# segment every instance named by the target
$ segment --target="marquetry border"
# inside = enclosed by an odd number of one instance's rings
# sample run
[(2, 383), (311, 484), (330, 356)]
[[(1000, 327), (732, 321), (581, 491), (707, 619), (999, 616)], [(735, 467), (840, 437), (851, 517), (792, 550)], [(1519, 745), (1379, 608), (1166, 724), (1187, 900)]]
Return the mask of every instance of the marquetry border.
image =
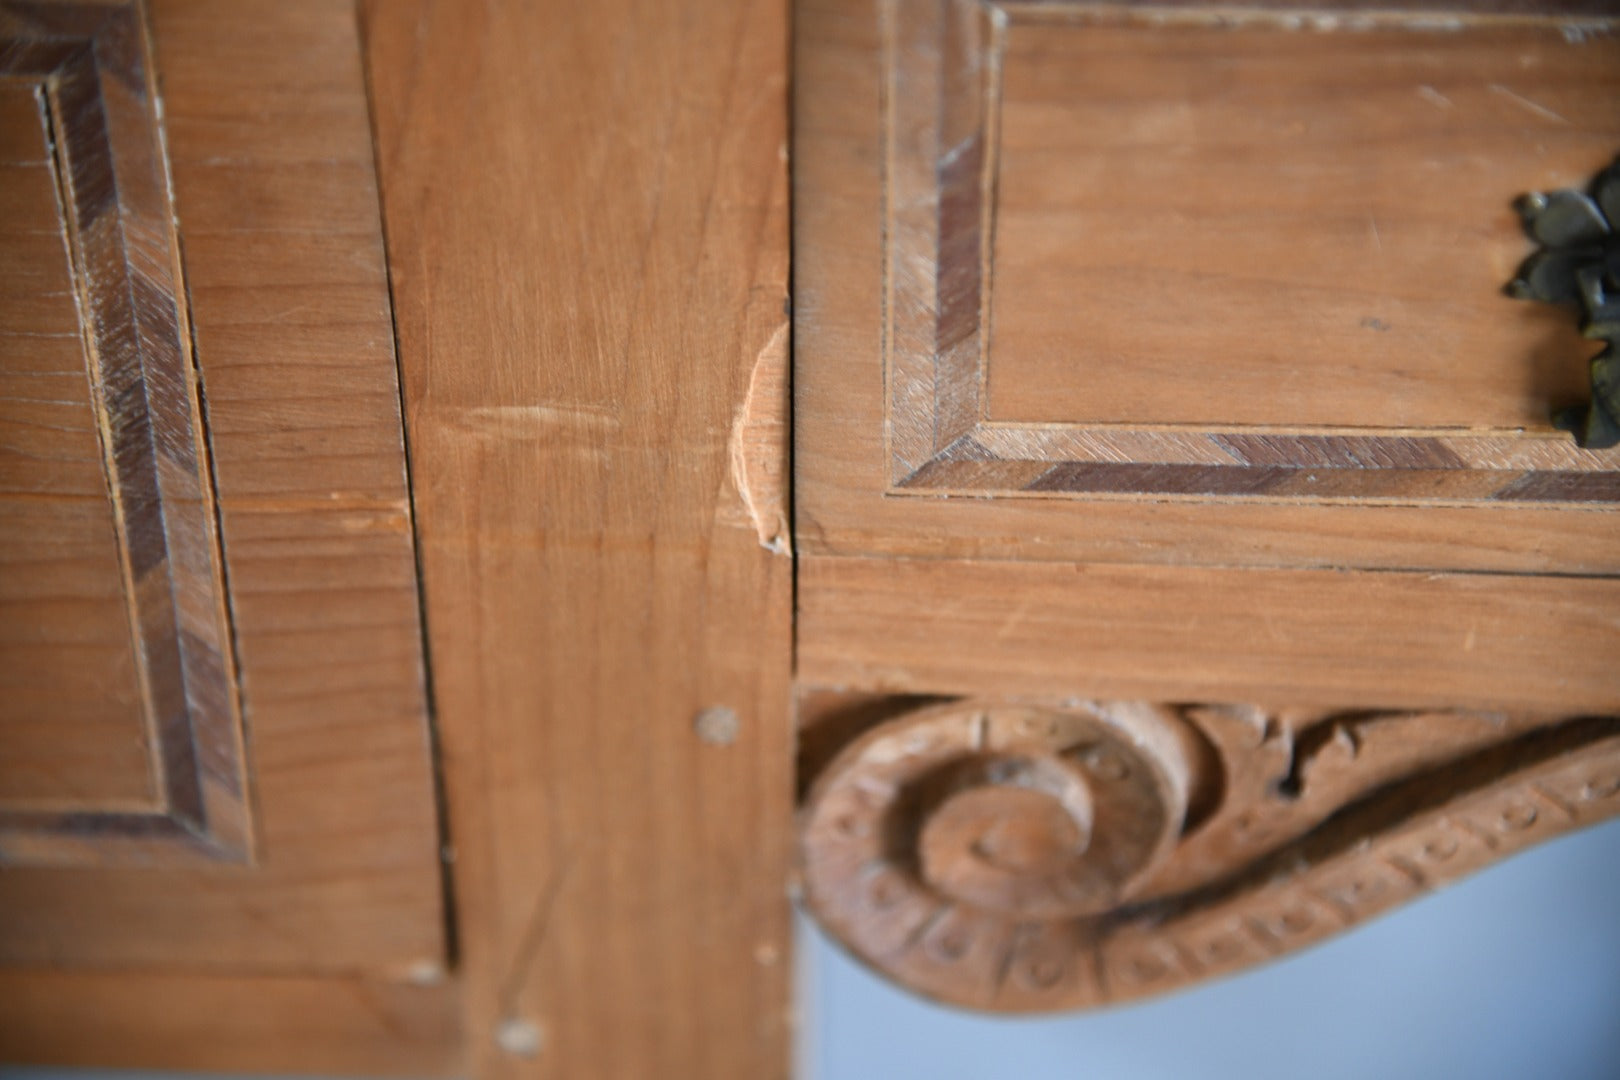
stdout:
[[(1620, 502), (1620, 450), (1585, 451), (1559, 431), (1282, 427), (1025, 423), (990, 420), (986, 390), (1002, 61), (1011, 21), (1039, 17), (1105, 19), (1149, 23), (1170, 18), (1226, 24), (1240, 18), (1323, 21), (1308, 12), (1071, 4), (994, 3), (987, 0), (889, 0), (881, 6), (884, 75), (884, 362), (890, 494), (1263, 499), (1414, 505), (1594, 505)], [(1418, 29), (1436, 25), (1434, 14), (1381, 12), (1354, 17)]]
[(137, 662), (151, 761), (162, 805), (149, 812), (10, 810), (0, 812), (0, 863), (98, 862), (162, 858), (251, 859), (252, 842), (246, 766), (213, 486), (179, 264), (179, 249), (143, 13), (137, 2), (79, 3), (0, 0), (0, 78), (22, 80), (40, 93), (69, 249)]

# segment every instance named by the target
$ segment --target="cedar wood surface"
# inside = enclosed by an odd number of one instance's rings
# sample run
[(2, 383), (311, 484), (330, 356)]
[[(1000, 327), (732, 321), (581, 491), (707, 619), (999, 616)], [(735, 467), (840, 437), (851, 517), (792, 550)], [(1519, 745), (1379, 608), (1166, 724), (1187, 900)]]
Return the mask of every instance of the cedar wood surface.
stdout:
[(1614, 658), (1620, 650), (1620, 580), (1464, 574), (977, 562), (958, 560), (805, 557), (800, 562), (798, 676), (805, 685), (910, 693), (1049, 694), (1174, 701), (1257, 702), (1275, 706), (1497, 708), (1571, 713), (1620, 710)]
[[(1501, 506), (1332, 505), (1296, 498), (1251, 501), (1121, 494), (1077, 499), (1061, 492), (978, 499), (967, 489), (948, 499), (926, 490), (890, 495), (883, 366), (885, 296), (898, 305), (898, 283), (884, 281), (885, 170), (898, 167), (885, 157), (881, 18), (874, 0), (807, 0), (795, 9), (795, 519), (799, 551), (811, 555), (945, 557), (1220, 566), (1343, 567), (1605, 575), (1620, 570), (1614, 515), (1589, 509)], [(1188, 378), (1199, 379), (1212, 358), (1187, 355)], [(1358, 422), (1377, 428), (1390, 419), (1369, 415)]]
[[(785, 13), (781, 0), (697, 0), (693, 3), (376, 0), (364, 12), (454, 867), (468, 1070), (478, 1076), (764, 1078), (788, 1069), (789, 911), (785, 893), (792, 798), (790, 698), (791, 566), (766, 508), (775, 503), (757, 431), (780, 426), (785, 405), (744, 400), (782, 386), (784, 356), (787, 271)], [(725, 746), (699, 740), (693, 718), (713, 705), (736, 711), (737, 737)], [(542, 1043), (532, 1059), (501, 1051), (494, 1036), (508, 1021), (532, 1024)]]
[(4, 968), (0, 973), (0, 1002), (5, 1002), (0, 1031), (0, 1060), (4, 1062), (265, 1074), (370, 1075), (412, 1077), (460, 1075), (459, 1004), (453, 985), (432, 987), (352, 976), (253, 976), (154, 971), (51, 971)]
[[(4, 434), (0, 471), (0, 598), (7, 612), (0, 633), (0, 808), (151, 807), (155, 798), (118, 552), (60, 218), (39, 100), (31, 84), (18, 80), (0, 83), (0, 237), (0, 429)], [(73, 673), (86, 668), (100, 673), (94, 681), (77, 678)]]
[[(200, 377), (203, 384), (249, 749), (250, 793), (257, 820), (254, 864), (124, 870), (7, 867), (0, 875), (0, 958), (9, 963), (0, 997), (0, 1057), (159, 1067), (215, 1060), (179, 1036), (132, 1041), (141, 1017), (198, 1030), (180, 1003), (230, 999), (242, 1020), (259, 973), (318, 984), (320, 975), (342, 974), (328, 1000), (354, 997), (358, 970), (383, 979), (442, 974), (446, 959), (441, 867), (427, 739), (421, 636), (384, 255), (360, 53), (353, 9), (341, 0), (156, 0), (149, 8)], [(258, 1026), (267, 1039), (280, 1014), (283, 1039), (299, 1028), (286, 983), (271, 980)], [(286, 1054), (324, 1070), (314, 1040)], [(96, 971), (159, 969), (168, 974), (126, 979)], [(154, 1000), (152, 986), (176, 986), (173, 1000)]]
[(1502, 293), (1529, 247), (1511, 200), (1522, 191), (1584, 186), (1620, 150), (1620, 37), (1567, 35), (1557, 23), (1444, 30), (1390, 24), (1347, 32), (1301, 32), (1266, 23), (1235, 32), (1209, 21), (1163, 25), (1104, 18), (1014, 21), (1006, 34), (999, 116), (988, 413), (997, 420), (1110, 423), (1551, 430), (1551, 406), (1585, 401), (1592, 352), (1567, 309), (1515, 301)]
[[(785, 894), (792, 783), (788, 718), (793, 572), (774, 519), (787, 268), (785, 6), (766, 0), (594, 4), (368, 0), (363, 10), (448, 813), (458, 934), (453, 975), (439, 986), (383, 985), (354, 978), (4, 974), (0, 991), (30, 979), (29, 1035), (0, 1037), (32, 1058), (86, 1061), (84, 1007), (143, 1064), (488, 1075), (765, 1077), (787, 1072), (788, 924)], [(805, 8), (805, 47), (800, 239), (824, 235), (833, 254), (809, 260), (800, 302), (807, 353), (801, 539), (822, 553), (951, 555), (960, 561), (813, 558), (806, 565), (806, 679), (937, 691), (1072, 686), (1085, 654), (1004, 630), (1020, 596), (1047, 628), (1076, 618), (1108, 646), (1107, 612), (1128, 612), (1187, 645), (1192, 675), (1166, 671), (1164, 642), (1128, 637), (1118, 691), (1156, 695), (1168, 676), (1186, 685), (1288, 692), (1287, 674), (1198, 667), (1197, 626), (1173, 622), (1190, 579), (1128, 565), (1076, 610), (1061, 560), (1613, 572), (1613, 518), (1589, 513), (1093, 503), (1087, 506), (881, 498), (881, 401), (861, 366), (876, 356), (873, 104), (867, 23)], [(356, 185), (372, 198), (363, 111), (354, 124), (354, 42), (345, 5), (312, 0), (244, 9), (286, 21), (182, 51), (171, 45), (224, 8), (170, 0), (157, 4), (161, 70), (191, 59), (208, 87), (264, 73), (257, 98), (295, 120), (270, 127), (287, 167), (261, 188), (249, 166), (265, 132), (209, 110), (170, 118), (181, 214), (299, 235), (283, 262), (224, 242), (185, 246), (194, 288), (219, 281), (213, 340), (245, 357), (209, 418), (259, 440), (233, 467), (276, 463), (233, 514), (230, 457), (216, 450), (228, 557), (248, 556), (238, 633), (282, 626), (305, 718), (333, 646), (300, 628), (309, 611), (366, 612), (338, 671), (371, 642), (387, 679), (351, 685), (335, 716), (376, 716), (378, 741), (308, 761), (262, 753), (254, 762), (263, 797), (300, 778), (334, 846), (393, 778), (417, 785), (372, 826), (398, 829), (418, 870), (433, 807), (421, 761), (383, 733), (410, 729), (388, 691), (419, 685), (419, 653), (394, 633), (415, 623), (414, 579), (396, 572), (410, 530), (378, 312), (380, 247), (347, 237)], [(1548, 607), (1592, 628), (1592, 650), (1612, 645), (1614, 600), (1601, 584), (1445, 574), (1407, 594), (1437, 624), (1458, 595), (1484, 620), (1474, 650), (1507, 657)], [(1535, 683), (1497, 672), (1474, 697), (1530, 696), (1614, 702), (1579, 650)], [(340, 357), (373, 365), (311, 388), (308, 371), (341, 360), (296, 327), (326, 310), (355, 334)], [(963, 596), (945, 631), (972, 644), (915, 653), (917, 602)], [(1234, 599), (1213, 621), (1234, 643), (1253, 630), (1251, 582), (1209, 573)], [(331, 505), (328, 478), (350, 437), (375, 478)], [(280, 598), (270, 562), (289, 547), (343, 553), (296, 563), (305, 592)], [(715, 704), (738, 712), (736, 741), (715, 746), (697, 738), (693, 718)], [(1307, 648), (1325, 673), (1347, 644), (1328, 635), (1263, 651), (1258, 667)], [(299, 423), (253, 431), (266, 399), (296, 382)], [(532, 1059), (500, 1050), (495, 1035), (509, 1020), (533, 1023), (541, 1041)], [(186, 127), (238, 148), (186, 166), (179, 159)], [(1383, 576), (1342, 575), (1322, 603), (1348, 603)], [(285, 368), (246, 360), (270, 333), (289, 343)], [(352, 293), (320, 271), (352, 263), (369, 269)], [(190, 1025), (202, 1002), (226, 1019), (209, 1039)], [(208, 364), (208, 302), (196, 297), (199, 349)], [(1052, 566), (981, 565), (978, 555), (1060, 561)], [(844, 646), (823, 633), (840, 617), (855, 623)], [(399, 977), (395, 948), (366, 969)], [(313, 445), (318, 475), (295, 487)], [(253, 649), (243, 644), (244, 680), (254, 689)], [(383, 554), (354, 560), (356, 534)], [(887, 618), (893, 642), (863, 637)]]
[[(113, 524), (122, 597), (137, 664), (144, 741), (161, 796), (150, 808), (39, 805), (0, 812), (0, 849), (12, 864), (159, 862), (251, 857), (252, 839), (240, 721), (200, 404), (199, 379), (190, 355), (170, 197), (138, 12), (128, 5), (88, 7), (9, 0), (0, 7), (0, 31), (11, 43), (0, 60), (0, 73), (39, 92), (39, 122), (48, 133), (60, 220), (34, 218), (42, 236), (64, 242), (74, 272), (69, 302), (80, 313), (83, 360), (103, 475), (100, 522)], [(44, 612), (46, 626), (77, 613), (72, 587)], [(31, 431), (48, 458), (53, 426), (40, 417)], [(34, 250), (23, 271), (54, 269), (49, 249)], [(95, 683), (63, 668), (59, 654), (52, 675), (64, 683)], [(14, 568), (23, 590), (42, 567), (24, 562)], [(23, 501), (27, 510), (54, 504), (49, 497)], [(96, 592), (97, 568), (81, 565)], [(50, 406), (54, 399), (34, 397), (30, 404)]]
[[(17, 1060), (160, 1067), (403, 1074), (765, 1077), (787, 1073), (791, 567), (784, 523), (787, 293), (785, 6), (716, 0), (680, 10), (658, 6), (378, 4), (364, 12), (427, 591), (459, 938), (448, 976), (435, 949), (407, 945), (423, 925), (358, 893), (325, 911), (339, 928), (353, 915), (395, 945), (355, 977), (7, 971), (0, 994), (23, 1003), (0, 1030), (0, 1053)], [(309, 834), (386, 863), (420, 846), (380, 843), (394, 833), (421, 839), (434, 804), (420, 770), (407, 797), (392, 786), (399, 764), (385, 731), (356, 742), (369, 718), (421, 739), (391, 710), (420, 688), (413, 579), (395, 556), (409, 542), (381, 261), (368, 144), (349, 7), (326, 0), (252, 6), (161, 0), (154, 14), (201, 357), (227, 357), (208, 378), (210, 419), (242, 447), (236, 458), (216, 447), (228, 559), (243, 562), (237, 614), (263, 799), (304, 777), (299, 804), (320, 812)], [(304, 715), (330, 705), (342, 719), (346, 749), (283, 762), (256, 644), (260, 626), (281, 627), (287, 649), (275, 671)], [(288, 948), (274, 933), (213, 942), (207, 963)], [(174, 952), (165, 937), (127, 939), (91, 926), (86, 949)], [(694, 717), (716, 704), (736, 712), (735, 738), (699, 739)], [(508, 1019), (533, 1023), (541, 1048), (537, 1058), (496, 1045)], [(355, 642), (311, 633), (327, 609), (347, 611)], [(273, 815), (266, 813), (267, 852), (283, 850)], [(300, 957), (313, 969), (346, 956)], [(275, 920), (243, 897), (236, 909)]]

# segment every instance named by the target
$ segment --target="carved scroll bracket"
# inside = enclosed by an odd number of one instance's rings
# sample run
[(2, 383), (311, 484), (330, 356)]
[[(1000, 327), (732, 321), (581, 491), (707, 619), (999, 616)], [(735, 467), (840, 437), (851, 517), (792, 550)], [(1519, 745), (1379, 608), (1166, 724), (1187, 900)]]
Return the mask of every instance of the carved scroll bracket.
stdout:
[(1370, 713), (1272, 712), (1251, 707), (1166, 707), (1137, 703), (965, 701), (923, 708), (882, 724), (851, 742), (815, 781), (803, 810), (802, 868), (806, 901), (825, 928), (865, 962), (914, 990), (947, 1003), (1003, 1012), (1081, 1008), (1153, 994), (1287, 953), (1533, 843), (1620, 812), (1620, 718), (1555, 719), (1490, 713)]

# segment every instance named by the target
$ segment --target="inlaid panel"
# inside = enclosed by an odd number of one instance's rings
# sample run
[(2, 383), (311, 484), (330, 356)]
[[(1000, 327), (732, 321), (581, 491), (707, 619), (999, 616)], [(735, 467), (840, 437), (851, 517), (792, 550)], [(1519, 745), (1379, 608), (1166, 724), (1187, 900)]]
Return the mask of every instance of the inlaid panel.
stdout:
[(10, 809), (123, 805), (150, 811), (156, 803), (116, 537), (74, 300), (70, 261), (59, 219), (45, 103), (37, 85), (8, 80), (0, 84), (0, 227), (0, 512), (0, 601), (6, 616), (0, 623), (0, 804)]
[(196, 379), (182, 307), (174, 211), (145, 57), (150, 48), (136, 6), (9, 3), (0, 6), (0, 196), (5, 209), (0, 230), (1, 423), (6, 437), (0, 448), (0, 601), (5, 607), (0, 673), (5, 692), (0, 714), (0, 859), (105, 860), (158, 848), (245, 859), (250, 847), (246, 781), (212, 489)]
[(1620, 38), (1569, 36), (1555, 22), (1448, 29), (1421, 21), (1385, 21), (1338, 32), (1275, 19), (1232, 28), (1206, 18), (1148, 22), (1082, 16), (1008, 22), (1002, 43), (988, 412), (994, 420), (1099, 425), (1126, 418), (1149, 424), (1489, 430), (1497, 435), (1548, 431), (1549, 403), (1578, 400), (1587, 390), (1583, 359), (1590, 354), (1571, 318), (1556, 309), (1513, 303), (1501, 294), (1526, 249), (1509, 197), (1521, 190), (1554, 188), (1585, 178), (1620, 151)]
[(356, 13), (349, 0), (121, 0), (91, 4), (0, 2), (0, 144), (6, 213), (0, 214), (0, 390), (0, 674), (9, 692), (0, 704), (0, 965), (440, 981), (446, 960), (441, 847), (428, 725), (422, 629), (385, 253)]
[(1502, 290), (1530, 249), (1512, 202), (1522, 192), (1582, 186), (1620, 150), (1620, 41), (1609, 22), (1588, 17), (1345, 15), (1067, 4), (958, 3), (887, 5), (882, 16), (886, 425), (891, 493), (1255, 499), (1392, 504), (1611, 504), (1620, 500), (1620, 454), (1580, 448), (1550, 417), (1588, 395), (1594, 342), (1583, 341), (1570, 312), (1514, 302)]
[(974, 0), (802, 0), (795, 31), (794, 524), (799, 552), (828, 555), (1609, 575), (1620, 568), (1613, 521), (1620, 450), (1583, 448), (1553, 417), (1591, 401), (1588, 360), (1604, 343), (1582, 337), (1579, 307), (1524, 302), (1505, 288), (1537, 248), (1514, 202), (1533, 189), (1586, 188), (1620, 151), (1620, 47), (1611, 6), (1597, 0), (1400, 3), (984, 3)]

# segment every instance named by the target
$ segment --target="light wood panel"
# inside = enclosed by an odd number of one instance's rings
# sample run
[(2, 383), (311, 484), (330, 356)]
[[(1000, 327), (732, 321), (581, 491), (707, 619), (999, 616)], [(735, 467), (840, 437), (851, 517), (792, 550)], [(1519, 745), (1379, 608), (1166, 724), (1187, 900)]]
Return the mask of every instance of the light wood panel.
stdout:
[(1612, 660), (1620, 643), (1620, 581), (1465, 574), (1298, 571), (807, 557), (800, 568), (798, 674), (805, 684), (907, 693), (1037, 694), (1352, 707), (1466, 706), (1575, 712), (1620, 709), (1620, 674)]
[(428, 1077), (460, 1075), (457, 999), (454, 985), (418, 986), (352, 977), (241, 977), (142, 972), (88, 973), (36, 970), (0, 970), (0, 1058), (9, 1063), (88, 1067), (117, 1066), (167, 1070)]
[(1235, 29), (1198, 17), (1152, 23), (1076, 8), (1072, 16), (1011, 21), (1002, 40), (987, 413), (996, 420), (1064, 423), (1325, 426), (1550, 431), (1553, 406), (1586, 400), (1590, 353), (1568, 312), (1516, 302), (1502, 293), (1528, 248), (1511, 198), (1520, 191), (1582, 186), (1620, 150), (1620, 36), (1567, 34), (1556, 21), (1452, 27), (1388, 18), (1348, 33), (1259, 19)]
[[(1513, 448), (1409, 446), (1405, 429), (1387, 428), (1388, 444), (1340, 435), (1306, 438), (1295, 428), (1234, 450), (1154, 428), (1102, 432), (978, 422), (979, 275), (971, 206), (983, 196), (971, 141), (978, 113), (923, 103), (932, 94), (967, 103), (994, 69), (976, 48), (1022, 18), (1065, 19), (1082, 5), (958, 5), (894, 9), (890, 22), (867, 0), (825, 0), (798, 8), (795, 182), (797, 525), (803, 549), (828, 555), (886, 554), (1213, 565), (1340, 566), (1605, 574), (1617, 569), (1614, 518), (1588, 509), (1547, 510), (1533, 504), (1610, 491), (1611, 458), (1579, 450), (1563, 438), (1526, 437)], [(930, 228), (949, 265), (890, 247)], [(1294, 311), (1274, 315), (1290, 334), (1316, 328)], [(1310, 34), (1364, 35), (1341, 20)], [(892, 360), (928, 356), (916, 379)], [(1187, 377), (1208, 378), (1208, 366), (1187, 357)], [(935, 37), (906, 35), (932, 19)], [(1514, 505), (1484, 505), (1481, 500), (1522, 496)], [(1537, 154), (1523, 151), (1527, 172), (1535, 173)], [(920, 203), (910, 197), (930, 184), (935, 193)], [(1518, 190), (1500, 193), (1503, 214)], [(1503, 299), (1507, 319), (1522, 317)]]
[(1502, 293), (1531, 246), (1512, 204), (1524, 190), (1585, 186), (1620, 144), (1613, 5), (1197, 3), (810, 0), (796, 8), (795, 382), (802, 877), (810, 910), (865, 963), (911, 989), (955, 1005), (1018, 1013), (1113, 1004), (1287, 954), (1544, 838), (1615, 814), (1620, 457), (1582, 448), (1550, 423), (1554, 409), (1585, 399), (1590, 354), (1570, 312), (1527, 309)]
[(47, 135), (48, 114), (41, 84), (34, 80), (0, 77), (0, 805), (9, 810), (115, 808), (156, 812), (161, 797), (155, 788), (116, 535), (74, 296), (71, 266)]
[(791, 568), (780, 526), (786, 346), (786, 6), (779, 0), (707, 0), (677, 5), (618, 0), (595, 4), (378, 0), (364, 8), (450, 817), (472, 1071), (477, 1076), (763, 1078), (787, 1072), (788, 912), (785, 889), (792, 791), (789, 709)]
[[(0, 877), (0, 959), (13, 963), (247, 973), (366, 973), (379, 979), (442, 973), (447, 961), (438, 829), (429, 750), (421, 634), (388, 291), (355, 12), (344, 0), (237, 2), (160, 0), (145, 9), (153, 33), (149, 57), (137, 37), (112, 40), (152, 64), (162, 91), (164, 130), (187, 312), (217, 503), (257, 829), (251, 865), (169, 865), (153, 850), (137, 869), (8, 868)], [(135, 19), (133, 6), (45, 4), (45, 12)], [(178, 470), (175, 439), (158, 440), (166, 485)], [(227, 745), (203, 739), (199, 749), (209, 763), (226, 758)], [(92, 850), (106, 838), (84, 829), (77, 841)], [(139, 264), (148, 273), (162, 266), (154, 255)], [(192, 506), (165, 508), (165, 522)], [(201, 628), (182, 619), (188, 641)]]

